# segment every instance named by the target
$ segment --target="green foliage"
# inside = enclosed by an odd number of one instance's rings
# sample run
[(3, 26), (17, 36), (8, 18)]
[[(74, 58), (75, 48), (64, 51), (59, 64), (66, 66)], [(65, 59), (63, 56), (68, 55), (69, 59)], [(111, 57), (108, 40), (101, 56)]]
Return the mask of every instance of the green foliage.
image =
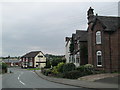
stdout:
[(66, 64), (62, 62), (57, 65), (58, 72), (63, 73), (63, 66)]
[(77, 70), (81, 72), (82, 75), (89, 75), (94, 73), (94, 69), (93, 65), (89, 64), (85, 64), (87, 65), (84, 65), (77, 67)]
[(41, 72), (42, 73), (47, 76), (51, 74), (52, 73), (51, 69), (43, 69), (42, 67)]
[(85, 69), (84, 65), (82, 65), (76, 68), (76, 69), (81, 72), (84, 72), (85, 70)]
[(7, 64), (3, 63), (2, 64), (2, 73), (7, 73), (7, 66), (8, 68)]
[(52, 70), (52, 73), (56, 75), (56, 74), (60, 73), (58, 71), (58, 67), (56, 66), (54, 66)]
[(8, 64), (2, 63), (2, 69), (7, 69), (8, 66), (6, 65)]
[(64, 65), (63, 68), (63, 73), (65, 73), (70, 71), (75, 70), (76, 67), (75, 66), (73, 63), (68, 63)]
[(52, 59), (51, 63), (53, 67), (56, 66), (61, 62), (63, 62), (63, 60), (59, 58), (57, 58), (53, 60)]
[(47, 60), (46, 65), (44, 68), (51, 68), (51, 64), (50, 60)]
[(26, 70), (40, 70), (40, 68), (29, 68)]
[(74, 71), (71, 71), (64, 73), (63, 77), (65, 78), (72, 79), (76, 79), (80, 77), (81, 75), (80, 71), (76, 70), (72, 70)]
[(93, 65), (89, 64), (87, 64), (83, 67), (85, 67), (85, 72), (86, 70), (87, 74), (92, 74), (94, 72), (94, 68)]

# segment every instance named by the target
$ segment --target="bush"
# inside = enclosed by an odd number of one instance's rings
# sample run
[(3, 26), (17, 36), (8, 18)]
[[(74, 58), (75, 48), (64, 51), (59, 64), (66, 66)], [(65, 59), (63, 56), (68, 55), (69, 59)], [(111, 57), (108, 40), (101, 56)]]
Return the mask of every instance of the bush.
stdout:
[(46, 77), (47, 76), (53, 72), (49, 69), (48, 68), (45, 72)]
[(46, 65), (44, 68), (51, 68), (51, 65), (50, 60), (47, 60)]
[(94, 69), (93, 65), (89, 64), (85, 64), (87, 65), (84, 65), (85, 69), (85, 71), (87, 75), (92, 74), (94, 73)]
[(76, 79), (82, 76), (83, 75), (79, 72), (81, 71), (76, 70), (72, 70), (74, 71), (71, 71), (64, 73), (63, 78), (74, 79)]
[(85, 70), (85, 69), (84, 65), (77, 67), (76, 69), (81, 72), (84, 72)]
[(81, 72), (83, 76), (84, 75), (89, 75), (94, 73), (94, 69), (93, 65), (89, 64), (85, 64), (87, 65), (84, 65), (77, 67), (77, 70)]
[(3, 63), (2, 64), (2, 73), (7, 73), (7, 66), (8, 68), (7, 64)]
[(41, 72), (45, 75), (47, 76), (53, 72), (49, 69), (42, 69)]
[(62, 62), (58, 64), (57, 67), (58, 72), (63, 73), (63, 66), (66, 64)]
[(55, 59), (51, 61), (51, 64), (53, 67), (56, 66), (61, 62), (62, 62), (62, 59)]
[(55, 75), (59, 73), (58, 70), (57, 66), (54, 66), (52, 70), (52, 73)]
[(75, 66), (73, 63), (68, 63), (64, 65), (63, 68), (63, 73), (65, 73), (70, 71), (75, 70), (76, 67)]

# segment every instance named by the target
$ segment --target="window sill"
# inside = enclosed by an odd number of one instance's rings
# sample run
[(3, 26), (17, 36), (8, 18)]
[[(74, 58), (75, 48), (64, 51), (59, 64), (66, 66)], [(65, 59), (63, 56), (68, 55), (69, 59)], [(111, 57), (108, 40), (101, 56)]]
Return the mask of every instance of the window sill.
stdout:
[(97, 67), (104, 67), (101, 65), (97, 65)]

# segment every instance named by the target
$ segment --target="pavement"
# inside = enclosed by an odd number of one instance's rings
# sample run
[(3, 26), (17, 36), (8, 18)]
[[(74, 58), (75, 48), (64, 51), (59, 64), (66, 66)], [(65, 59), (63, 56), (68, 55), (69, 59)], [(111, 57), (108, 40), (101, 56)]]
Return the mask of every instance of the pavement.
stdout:
[[(79, 87), (87, 88), (91, 89), (100, 90), (106, 90), (104, 89), (113, 90), (118, 90), (118, 86), (120, 86), (116, 83), (107, 83), (110, 82), (109, 79), (110, 81), (109, 77), (106, 81), (105, 78), (102, 82), (102, 80), (100, 81), (101, 80), (96, 81), (92, 82), (94, 81), (79, 80), (68, 79), (58, 78), (47, 76), (43, 75), (40, 71), (35, 71), (38, 76), (46, 80), (57, 83), (68, 85)], [(103, 83), (105, 81), (107, 82), (105, 83)]]

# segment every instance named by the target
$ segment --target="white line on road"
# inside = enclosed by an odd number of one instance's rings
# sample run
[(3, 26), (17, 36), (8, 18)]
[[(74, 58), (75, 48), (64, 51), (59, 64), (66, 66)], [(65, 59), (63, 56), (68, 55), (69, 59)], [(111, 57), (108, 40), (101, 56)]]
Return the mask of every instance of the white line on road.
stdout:
[(18, 77), (19, 82), (23, 84), (24, 85), (26, 84), (24, 83), (20, 80), (20, 76), (24, 73), (22, 71), (21, 73)]
[(25, 82), (24, 84), (21, 80), (20, 83), (23, 83), (21, 84), (25, 85)]

